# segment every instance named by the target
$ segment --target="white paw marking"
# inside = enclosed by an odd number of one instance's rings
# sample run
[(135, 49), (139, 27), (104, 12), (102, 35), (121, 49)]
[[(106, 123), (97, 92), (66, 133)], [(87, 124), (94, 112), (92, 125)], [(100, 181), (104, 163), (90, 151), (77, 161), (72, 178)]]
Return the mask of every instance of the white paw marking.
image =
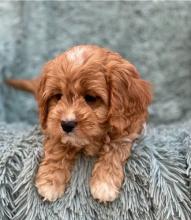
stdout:
[(107, 201), (109, 202), (114, 201), (117, 197), (119, 192), (117, 188), (118, 187), (116, 187), (112, 184), (110, 184), (106, 182), (101, 182), (97, 181), (97, 182), (92, 183), (90, 187), (90, 189), (91, 193), (94, 198), (94, 199), (98, 199), (101, 202), (107, 202)]
[(39, 185), (36, 185), (36, 186), (38, 190), (38, 192), (44, 199), (44, 201), (47, 200), (52, 202), (55, 201), (63, 195), (65, 189), (64, 185), (56, 186), (52, 184), (48, 183), (45, 184), (37, 186)]

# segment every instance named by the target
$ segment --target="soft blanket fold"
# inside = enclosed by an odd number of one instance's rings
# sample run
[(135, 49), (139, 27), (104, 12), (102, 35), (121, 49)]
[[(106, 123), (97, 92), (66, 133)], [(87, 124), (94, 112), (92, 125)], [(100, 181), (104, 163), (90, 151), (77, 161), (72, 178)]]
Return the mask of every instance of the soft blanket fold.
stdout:
[(38, 164), (43, 153), (42, 148), (42, 137), (38, 127), (31, 127), (23, 125), (7, 125), (1, 122), (0, 130), (0, 219), (5, 220), (11, 219), (18, 220), (58, 220), (62, 219), (67, 220), (153, 220), (191, 220), (191, 140), (189, 123), (184, 126), (163, 126), (153, 129), (149, 129), (146, 136), (135, 143), (130, 157), (125, 167), (126, 177), (119, 197), (115, 202), (106, 204), (100, 204), (92, 198), (89, 189), (89, 177), (90, 177), (94, 159), (85, 157), (82, 154), (77, 161), (74, 169), (71, 181), (63, 197), (54, 203), (44, 202), (38, 195), (34, 183), (34, 178)]

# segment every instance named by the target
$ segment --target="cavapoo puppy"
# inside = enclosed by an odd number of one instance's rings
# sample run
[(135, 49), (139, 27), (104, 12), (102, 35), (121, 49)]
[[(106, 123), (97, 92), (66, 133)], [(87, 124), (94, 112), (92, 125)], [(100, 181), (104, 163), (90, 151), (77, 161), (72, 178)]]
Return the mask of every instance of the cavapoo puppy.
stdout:
[(90, 180), (90, 189), (92, 196), (102, 202), (112, 201), (116, 199), (124, 178), (124, 164), (130, 155), (133, 142), (140, 134), (147, 119), (148, 113), (148, 106), (151, 101), (151, 87), (149, 83), (141, 78), (138, 72), (134, 66), (118, 54), (107, 49), (92, 45), (80, 45), (72, 48), (50, 61), (45, 65), (41, 75), (37, 78), (33, 80), (8, 80), (8, 83), (15, 87), (34, 93), (38, 103), (40, 122), (44, 136), (44, 157), (39, 167), (36, 177), (35, 184), (39, 193), (45, 200), (54, 201), (62, 196), (71, 177), (71, 171), (78, 154), (82, 152), (87, 155), (97, 157)]

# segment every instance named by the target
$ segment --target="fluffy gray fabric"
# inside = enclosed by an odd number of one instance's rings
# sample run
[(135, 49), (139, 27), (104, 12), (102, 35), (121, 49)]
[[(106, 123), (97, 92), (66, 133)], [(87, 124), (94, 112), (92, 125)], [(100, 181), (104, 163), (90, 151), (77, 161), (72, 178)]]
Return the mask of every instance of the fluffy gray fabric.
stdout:
[(38, 195), (34, 183), (34, 179), (38, 164), (42, 155), (42, 137), (38, 127), (30, 127), (24, 124), (7, 126), (9, 125), (2, 123), (0, 125), (0, 159), (0, 219), (5, 220), (11, 219), (18, 220), (57, 220), (61, 219), (68, 220), (154, 220), (190, 220), (191, 212), (191, 150), (190, 123), (181, 126), (163, 126), (153, 129), (148, 129), (147, 135), (134, 144), (132, 154), (127, 163), (125, 169), (126, 177), (119, 197), (115, 202), (106, 204), (100, 204), (91, 197), (88, 184), (91, 173), (93, 163), (95, 159), (85, 157), (81, 155), (76, 163), (73, 173), (71, 181), (63, 197), (54, 203), (44, 202)]

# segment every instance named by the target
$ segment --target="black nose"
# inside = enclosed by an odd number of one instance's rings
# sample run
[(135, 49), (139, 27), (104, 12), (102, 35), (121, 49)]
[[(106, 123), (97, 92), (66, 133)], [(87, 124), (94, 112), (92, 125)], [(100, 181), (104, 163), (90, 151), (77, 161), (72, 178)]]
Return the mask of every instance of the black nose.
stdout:
[(74, 121), (61, 121), (61, 126), (64, 131), (68, 133), (71, 132), (72, 132), (76, 125), (76, 122)]

